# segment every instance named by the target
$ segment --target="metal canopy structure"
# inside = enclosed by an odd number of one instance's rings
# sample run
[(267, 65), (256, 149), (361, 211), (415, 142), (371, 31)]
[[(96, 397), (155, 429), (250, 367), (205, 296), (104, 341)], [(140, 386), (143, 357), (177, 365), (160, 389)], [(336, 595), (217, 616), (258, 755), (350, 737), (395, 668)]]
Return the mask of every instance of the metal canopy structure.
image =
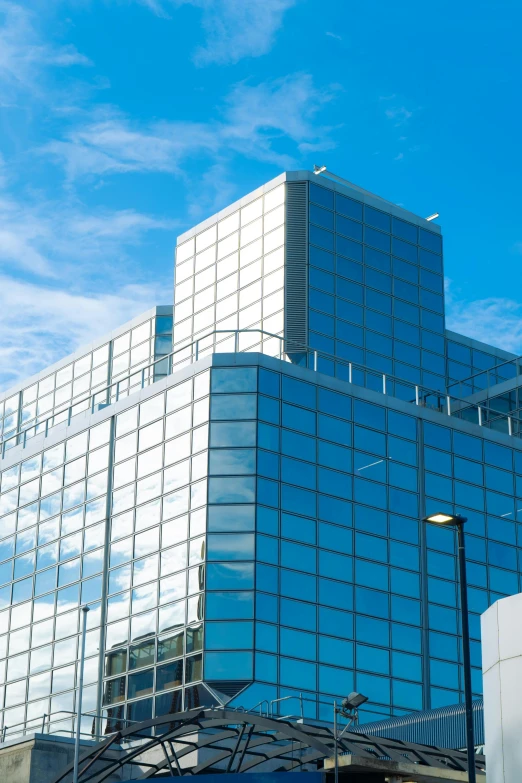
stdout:
[[(269, 718), (253, 713), (223, 709), (208, 709), (202, 708), (155, 718), (116, 732), (83, 754), (80, 759), (78, 783), (99, 783), (103, 781), (160, 779), (166, 777), (215, 773), (235, 773), (289, 771), (299, 768), (313, 770), (323, 766), (323, 760), (333, 756), (335, 743), (333, 732), (325, 727)], [(463, 752), (346, 732), (339, 741), (339, 752), (368, 760), (387, 760), (463, 772), (467, 772), (467, 758)], [(54, 783), (70, 783), (73, 767), (72, 763), (55, 779)], [(476, 756), (476, 772), (485, 772), (485, 761), (483, 756)]]

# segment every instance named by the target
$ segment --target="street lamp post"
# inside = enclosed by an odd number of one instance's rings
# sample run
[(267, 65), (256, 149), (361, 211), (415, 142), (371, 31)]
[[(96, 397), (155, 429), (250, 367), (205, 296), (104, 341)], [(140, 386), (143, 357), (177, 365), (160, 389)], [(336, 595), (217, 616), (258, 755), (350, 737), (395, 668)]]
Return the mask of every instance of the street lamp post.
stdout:
[(468, 518), (458, 515), (450, 515), (443, 513), (436, 513), (424, 518), (424, 522), (441, 525), (457, 527), (458, 543), (459, 574), (460, 592), (463, 658), (465, 705), (467, 758), (468, 762), (468, 783), (476, 783), (475, 752), (472, 701), (471, 666), (470, 653), (469, 625), (468, 608), (464, 526)]
[[(343, 699), (340, 707), (337, 706), (337, 701), (333, 702), (334, 718), (334, 783), (338, 783), (338, 742), (348, 727), (354, 723), (358, 722), (358, 713), (357, 708), (367, 701), (369, 698), (357, 692), (351, 692), (349, 696)], [(337, 722), (337, 714), (343, 715), (348, 721), (340, 735), (338, 735)]]

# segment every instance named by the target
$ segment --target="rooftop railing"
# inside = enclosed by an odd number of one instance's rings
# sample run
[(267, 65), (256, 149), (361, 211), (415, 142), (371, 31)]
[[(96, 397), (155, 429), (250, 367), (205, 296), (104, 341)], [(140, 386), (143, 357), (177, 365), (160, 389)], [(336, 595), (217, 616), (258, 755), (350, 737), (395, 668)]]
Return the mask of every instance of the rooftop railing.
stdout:
[(522, 375), (522, 356), (517, 358), (505, 361), (490, 368), (482, 370), (464, 379), (452, 382), (447, 386), (452, 395), (457, 396), (461, 399), (479, 392), (484, 392), (488, 394), (491, 388), (506, 381), (515, 379)]
[[(259, 329), (241, 329), (237, 330), (215, 330), (132, 372), (78, 401), (67, 406), (28, 428), (22, 428), (0, 444), (0, 455), (3, 459), (8, 450), (18, 445), (25, 447), (30, 439), (43, 432), (46, 437), (50, 429), (63, 422), (70, 424), (75, 416), (87, 411), (95, 412), (115, 403), (138, 390), (151, 385), (162, 378), (213, 353), (234, 353), (255, 351), (268, 341), (276, 341), (266, 353), (276, 357), (340, 379), (402, 400), (417, 406), (426, 408), (516, 437), (522, 437), (522, 422), (516, 417), (422, 385), (412, 383), (393, 375), (379, 372), (364, 365), (348, 361), (308, 346), (292, 345), (284, 337)], [(245, 339), (245, 335), (260, 335), (258, 340), (251, 338)], [(218, 335), (229, 335), (218, 343)]]

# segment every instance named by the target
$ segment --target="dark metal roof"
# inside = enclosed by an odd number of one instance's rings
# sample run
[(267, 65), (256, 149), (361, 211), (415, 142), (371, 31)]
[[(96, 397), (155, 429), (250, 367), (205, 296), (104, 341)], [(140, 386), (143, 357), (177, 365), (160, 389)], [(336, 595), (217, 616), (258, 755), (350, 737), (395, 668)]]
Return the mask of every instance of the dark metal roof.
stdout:
[[(466, 748), (465, 719), (465, 704), (458, 704), (430, 710), (417, 712), (403, 716), (354, 726), (352, 732), (417, 743), (449, 748)], [(474, 738), (476, 746), (484, 745), (483, 699), (473, 701)]]
[[(152, 719), (115, 732), (100, 743), (89, 749), (81, 756), (78, 783), (128, 779), (139, 780), (180, 775), (196, 775), (212, 773), (281, 772), (295, 770), (315, 770), (322, 765), (324, 760), (333, 756), (335, 743), (332, 730), (326, 727), (270, 718), (258, 714), (224, 709), (201, 708)], [(368, 760), (400, 762), (440, 769), (467, 772), (467, 753), (350, 732), (346, 732), (339, 740), (339, 752)], [(73, 765), (71, 764), (55, 779), (54, 783), (70, 782)], [(485, 770), (484, 756), (476, 756), (477, 773)]]

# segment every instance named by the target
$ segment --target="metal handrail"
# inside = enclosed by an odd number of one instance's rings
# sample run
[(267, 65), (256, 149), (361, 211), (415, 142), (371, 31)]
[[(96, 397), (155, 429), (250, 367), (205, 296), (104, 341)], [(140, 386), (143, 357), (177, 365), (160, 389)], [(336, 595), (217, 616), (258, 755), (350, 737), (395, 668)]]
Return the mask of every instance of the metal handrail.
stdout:
[[(157, 365), (167, 362), (166, 375), (170, 375), (181, 362), (195, 363), (200, 357), (200, 344), (212, 336), (219, 334), (234, 334), (234, 353), (242, 352), (239, 348), (239, 334), (256, 333), (266, 337), (278, 339), (280, 344), (279, 358), (283, 360), (293, 354), (302, 354), (312, 357), (313, 371), (319, 371), (319, 359), (325, 359), (346, 366), (348, 370), (348, 382), (353, 384), (353, 371), (359, 371), (380, 379), (382, 394), (389, 394), (390, 382), (411, 388), (414, 398), (410, 402), (422, 407), (427, 407), (425, 401), (432, 396), (443, 402), (433, 409), (451, 416), (469, 410), (476, 411), (478, 427), (497, 421), (505, 421), (509, 435), (521, 436), (522, 432), (513, 430), (513, 417), (503, 412), (488, 408), (419, 384), (414, 384), (394, 375), (383, 373), (371, 368), (304, 345), (294, 346), (283, 336), (260, 329), (212, 330), (212, 331), (133, 371), (58, 412), (55, 412), (44, 420), (25, 429), (20, 429), (0, 444), (0, 458), (4, 458), (8, 443), (15, 441), (9, 448), (22, 442), (24, 449), (28, 440), (27, 435), (32, 429), (41, 428), (47, 438), (54, 417), (68, 413), (66, 418), (68, 425), (75, 414), (85, 412), (88, 408), (93, 414), (97, 405), (106, 406), (118, 401), (120, 397), (119, 385), (134, 378), (140, 379), (136, 386), (143, 388), (150, 383), (150, 377), (146, 373)], [(186, 355), (175, 364), (172, 358), (184, 352)], [(89, 405), (76, 413), (72, 411), (86, 403)], [(203, 349), (213, 348), (211, 353), (215, 353), (216, 342)], [(114, 401), (112, 390), (116, 388)], [(105, 395), (105, 403), (99, 399)]]
[[(52, 713), (43, 713), (41, 720), (41, 734), (45, 733), (46, 725), (48, 734), (53, 733), (49, 731), (51, 724), (55, 724), (79, 717), (75, 711), (59, 710)], [(7, 732), (22, 727), (24, 732), (33, 731), (37, 726), (37, 721), (40, 722), (39, 718), (27, 719), (21, 722), (10, 725), (4, 725), (0, 734), (0, 744), (6, 741)], [(80, 717), (97, 718), (107, 721), (107, 716), (97, 714), (90, 712), (86, 713), (82, 712)], [(116, 722), (128, 724), (139, 723), (139, 721), (129, 720), (131, 719), (118, 718)], [(95, 737), (99, 737), (95, 734), (82, 732), (82, 736)], [(65, 715), (66, 717), (57, 719), (52, 716)], [(16, 735), (21, 732), (15, 732)]]

